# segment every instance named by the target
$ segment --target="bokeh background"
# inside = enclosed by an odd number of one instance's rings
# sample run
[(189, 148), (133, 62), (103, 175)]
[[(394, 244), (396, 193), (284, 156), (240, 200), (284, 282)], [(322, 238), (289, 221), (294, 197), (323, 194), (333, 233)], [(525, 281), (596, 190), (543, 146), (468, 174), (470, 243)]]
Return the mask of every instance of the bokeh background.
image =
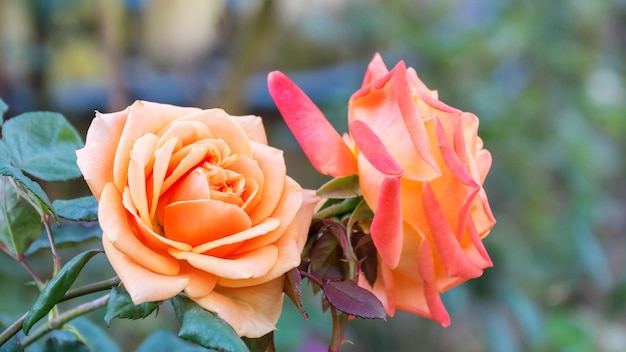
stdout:
[[(507, 0), (184, 0), (0, 0), (0, 96), (10, 107), (6, 117), (33, 110), (61, 111), (83, 134), (96, 111), (119, 111), (137, 99), (207, 108), (220, 106), (232, 114), (256, 113), (264, 117), (271, 144), (285, 150), (290, 175), (306, 187), (317, 188), (325, 179), (315, 173), (279, 116), (267, 92), (265, 81), (268, 71), (281, 70), (294, 79), (320, 107), (341, 132), (346, 130), (347, 99), (360, 85), (367, 63), (379, 51), (389, 67), (404, 59), (447, 104), (480, 116), (480, 132), (495, 161), (485, 186), (498, 223), (485, 242), (495, 264), (482, 277), (443, 294), (453, 323), (445, 329), (424, 318), (400, 313), (386, 322), (353, 320), (346, 336), (354, 341), (345, 351), (626, 351), (626, 0), (517, 1)], [(306, 322), (288, 302), (276, 335), (279, 351), (322, 351), (330, 334), (330, 317), (319, 311), (319, 297), (307, 295), (305, 306), (312, 317)], [(0, 317), (9, 322), (20, 316), (34, 300), (38, 291), (28, 284), (28, 275), (0, 252)], [(176, 331), (177, 323), (167, 309), (140, 322), (114, 321), (108, 329), (96, 313), (91, 320), (115, 337), (123, 351), (134, 350), (152, 332), (161, 329)], [(66, 184), (45, 184), (53, 199), (88, 194), (83, 181)], [(88, 281), (113, 275), (105, 260), (89, 266)], [(45, 252), (32, 259), (42, 273), (49, 272), (50, 257)]]

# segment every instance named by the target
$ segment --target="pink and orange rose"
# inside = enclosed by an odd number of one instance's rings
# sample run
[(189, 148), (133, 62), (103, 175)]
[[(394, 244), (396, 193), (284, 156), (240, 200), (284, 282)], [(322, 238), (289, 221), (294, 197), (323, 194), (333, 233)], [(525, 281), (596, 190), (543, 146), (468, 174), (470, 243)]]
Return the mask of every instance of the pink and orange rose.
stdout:
[(103, 232), (103, 245), (108, 259), (135, 303), (165, 300), (183, 292), (196, 303), (227, 321), (240, 336), (259, 337), (274, 329), (282, 308), (284, 273), (298, 265), (317, 198), (312, 192), (303, 189), (287, 175), (282, 151), (268, 146), (261, 118), (254, 116), (231, 116), (219, 109), (204, 110), (138, 101), (123, 111), (106, 114), (97, 113), (88, 131), (85, 147), (77, 152), (79, 166), (92, 192), (99, 201), (99, 219)]
[(475, 115), (455, 109), (438, 100), (437, 92), (427, 88), (413, 69), (401, 62), (389, 71), (377, 53), (369, 65), (362, 86), (350, 99), (348, 114), (349, 133), (341, 137), (309, 98), (281, 72), (271, 72), (268, 78), (269, 91), (285, 120), (309, 159), (320, 173), (337, 177), (357, 174), (364, 199), (375, 213), (370, 232), (379, 255), (378, 277), (372, 288), (363, 278), (358, 283), (373, 292), (382, 302), (388, 315), (393, 316), (397, 308), (430, 318), (445, 326), (449, 325), (450, 319), (440, 297), (440, 293), (482, 274), (484, 269), (493, 265), (481, 241), (495, 224), (483, 186), (492, 161), (490, 154), (477, 134), (479, 120)]

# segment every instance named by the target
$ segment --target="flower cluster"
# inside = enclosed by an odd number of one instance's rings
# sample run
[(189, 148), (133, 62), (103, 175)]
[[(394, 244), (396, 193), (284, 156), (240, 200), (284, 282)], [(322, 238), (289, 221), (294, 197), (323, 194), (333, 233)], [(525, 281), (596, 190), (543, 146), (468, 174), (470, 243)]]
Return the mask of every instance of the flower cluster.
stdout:
[[(13, 211), (0, 228), (0, 247), (30, 271), (43, 292), (30, 312), (0, 334), (0, 345), (22, 330), (25, 334), (59, 302), (79, 295), (68, 290), (85, 263), (100, 250), (82, 252), (61, 269), (51, 222), (60, 219), (65, 223), (97, 221), (102, 231), (102, 248), (118, 277), (77, 290), (84, 294), (110, 289), (109, 294), (54, 319), (21, 342), (25, 346), (83, 312), (107, 305), (106, 318), (144, 318), (169, 299), (181, 324), (180, 337), (211, 349), (265, 351), (271, 344), (285, 294), (307, 316), (301, 297), (302, 279), (308, 279), (315, 292), (321, 291), (323, 308), (331, 312), (333, 325), (329, 351), (339, 351), (349, 317), (384, 319), (401, 309), (449, 326), (451, 320), (439, 294), (483, 273), (492, 263), (482, 241), (495, 224), (483, 185), (493, 160), (478, 136), (478, 117), (445, 104), (418, 77), (414, 69), (401, 62), (389, 70), (377, 53), (369, 64), (361, 87), (351, 97), (348, 104), (347, 133), (340, 135), (306, 94), (284, 74), (276, 70), (268, 75), (268, 90), (283, 118), (316, 170), (333, 179), (315, 191), (304, 189), (288, 175), (282, 151), (269, 145), (260, 116), (233, 116), (220, 109), (205, 110), (139, 101), (120, 112), (95, 114), (84, 144), (61, 116), (45, 114), (18, 116), (4, 124), (0, 149), (0, 195), (10, 200)], [(83, 175), (94, 197), (50, 203), (45, 194), (25, 173), (54, 182)], [(24, 259), (44, 226), (55, 265), (52, 280), (47, 283), (31, 271)], [(47, 152), (59, 156), (59, 162), (34, 159), (34, 152)], [(36, 120), (44, 119), (54, 128), (39, 136)], [(13, 235), (18, 228), (26, 235), (16, 239)], [(7, 109), (0, 100), (0, 118)]]

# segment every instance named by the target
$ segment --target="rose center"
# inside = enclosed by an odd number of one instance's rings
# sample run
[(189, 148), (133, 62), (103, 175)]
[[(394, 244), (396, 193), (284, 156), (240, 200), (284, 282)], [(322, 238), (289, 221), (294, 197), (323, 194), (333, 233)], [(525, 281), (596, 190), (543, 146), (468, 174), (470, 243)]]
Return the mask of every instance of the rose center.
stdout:
[(243, 204), (242, 194), (245, 190), (245, 180), (244, 176), (234, 171), (225, 169), (210, 163), (205, 163), (203, 169), (209, 184), (211, 199), (219, 200), (222, 201), (239, 206)]

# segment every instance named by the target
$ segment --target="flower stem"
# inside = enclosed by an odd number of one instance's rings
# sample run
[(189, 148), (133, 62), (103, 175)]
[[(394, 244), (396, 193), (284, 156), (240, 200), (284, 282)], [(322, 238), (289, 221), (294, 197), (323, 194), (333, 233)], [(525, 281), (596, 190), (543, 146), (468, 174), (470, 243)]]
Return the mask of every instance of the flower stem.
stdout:
[(23, 323), (27, 316), (28, 312), (26, 312), (17, 320), (3, 331), (0, 334), (0, 346), (1, 346), (5, 343), (22, 329), (22, 327)]
[[(117, 276), (113, 278), (87, 285), (68, 291), (59, 302), (66, 301), (70, 299), (89, 294), (106, 290), (111, 288), (119, 284), (120, 280)], [(24, 321), (28, 313), (27, 311), (17, 320), (3, 331), (0, 334), (0, 346), (7, 342), (7, 341), (21, 330)]]
[(109, 292), (107, 294), (97, 299), (80, 305), (66, 312), (55, 317), (47, 322), (47, 323), (36, 330), (22, 341), (22, 345), (24, 348), (51, 331), (61, 327), (66, 323), (80, 316), (87, 314), (106, 305), (110, 297)]
[(339, 352), (344, 341), (344, 336), (347, 323), (347, 315), (341, 312), (339, 312), (331, 305), (330, 309), (332, 318), (332, 332), (331, 343), (329, 346), (329, 352)]
[(61, 268), (60, 257), (58, 253), (57, 248), (55, 244), (50, 223), (50, 214), (44, 213), (42, 217), (43, 223), (48, 239), (50, 243), (50, 247), (53, 258), (53, 271), (52, 276), (54, 277), (59, 272)]
[(67, 292), (60, 301), (62, 302), (67, 300), (81, 296), (110, 289), (116, 286), (120, 283), (120, 279), (118, 277), (114, 277), (109, 279), (90, 284), (67, 291)]

